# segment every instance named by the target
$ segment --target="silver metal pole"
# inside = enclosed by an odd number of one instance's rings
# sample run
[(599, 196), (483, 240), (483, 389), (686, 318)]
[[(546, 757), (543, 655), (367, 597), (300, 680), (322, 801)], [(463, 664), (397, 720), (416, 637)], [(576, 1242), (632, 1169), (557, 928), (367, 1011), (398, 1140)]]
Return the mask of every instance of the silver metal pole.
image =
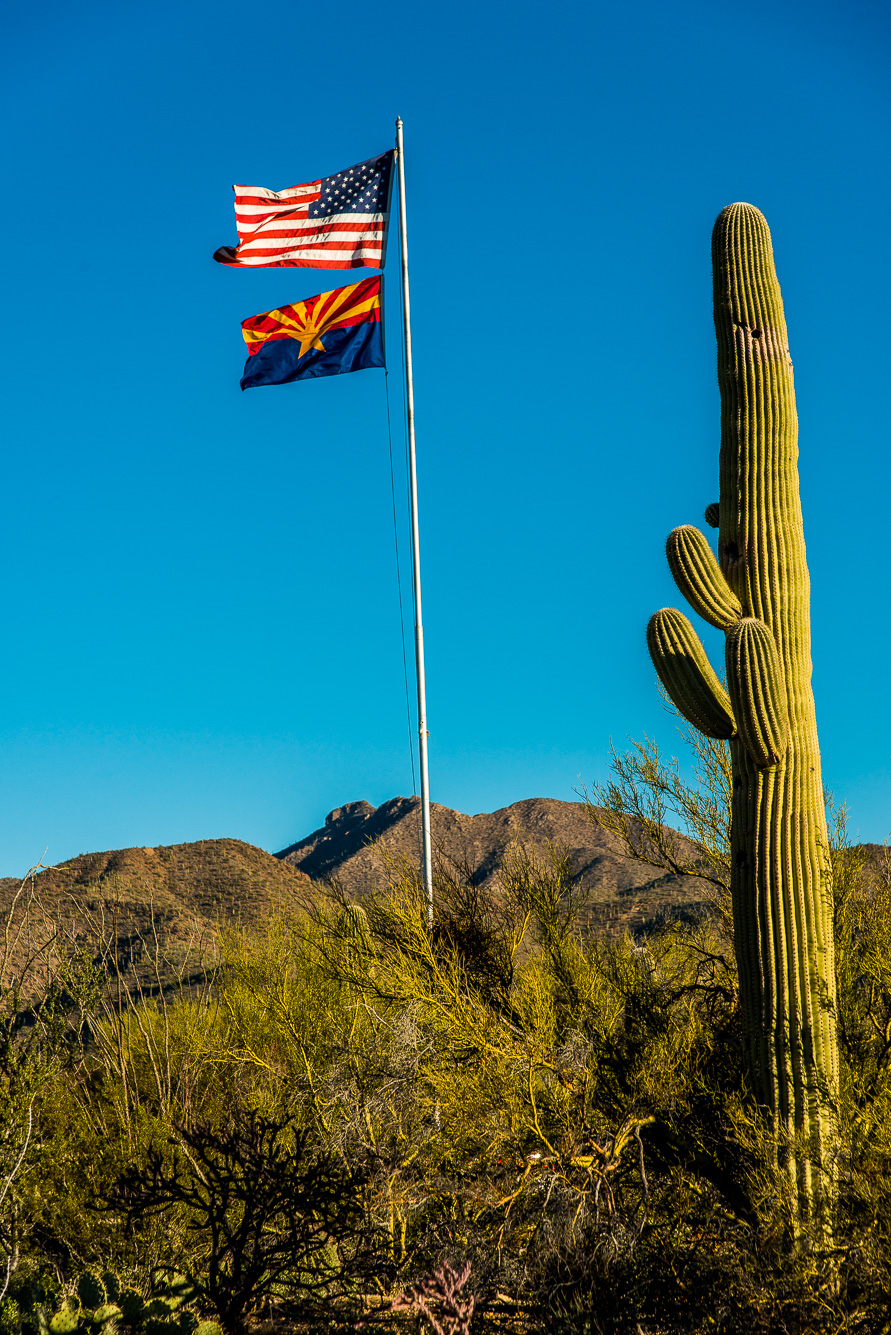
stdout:
[(411, 336), (403, 138), (403, 122), (397, 116), (396, 131), (400, 216), (401, 260), (403, 299), (410, 488), (414, 589), (415, 627), (421, 803), (422, 811), (423, 855), (422, 873), (427, 897), (428, 926), (433, 925), (433, 881), (428, 763), (428, 735), (426, 721), (426, 705), (419, 538)]

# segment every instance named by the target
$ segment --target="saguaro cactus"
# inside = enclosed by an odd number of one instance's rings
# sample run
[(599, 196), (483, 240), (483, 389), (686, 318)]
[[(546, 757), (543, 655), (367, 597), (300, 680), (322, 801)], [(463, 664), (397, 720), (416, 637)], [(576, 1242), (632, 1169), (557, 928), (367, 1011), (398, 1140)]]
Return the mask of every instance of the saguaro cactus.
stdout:
[(722, 687), (688, 618), (672, 607), (656, 612), (648, 627), (648, 646), (659, 677), (680, 713), (708, 736), (730, 740), (733, 770), (731, 887), (744, 1028), (756, 1090), (781, 1129), (797, 1136), (806, 1149), (789, 1160), (801, 1206), (812, 1207), (830, 1170), (837, 1064), (831, 876), (811, 676), (809, 585), (798, 484), (797, 418), (785, 320), (769, 230), (762, 214), (749, 204), (732, 204), (719, 215), (713, 234), (714, 307), (721, 400), (720, 501), (706, 509), (706, 521), (718, 530), (719, 565), (704, 534), (690, 525), (673, 530), (666, 551), (676, 584), (698, 614), (726, 633), (726, 692)]

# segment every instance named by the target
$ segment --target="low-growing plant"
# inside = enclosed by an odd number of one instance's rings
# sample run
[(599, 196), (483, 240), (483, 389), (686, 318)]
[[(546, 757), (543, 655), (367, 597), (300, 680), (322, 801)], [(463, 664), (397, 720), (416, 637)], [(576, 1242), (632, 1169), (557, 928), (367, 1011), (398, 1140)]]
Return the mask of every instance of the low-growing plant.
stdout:
[[(459, 1270), (444, 1262), (430, 1278), (417, 1281), (394, 1299), (386, 1310), (391, 1313), (410, 1312), (428, 1325), (433, 1335), (470, 1335), (475, 1302), (474, 1294), (462, 1292), (470, 1279), (471, 1267), (469, 1261)], [(360, 1320), (356, 1329), (364, 1328), (368, 1323)]]
[(214, 1321), (203, 1319), (194, 1305), (199, 1298), (198, 1292), (185, 1276), (169, 1270), (159, 1270), (152, 1275), (150, 1296), (146, 1298), (138, 1289), (124, 1284), (114, 1272), (106, 1271), (101, 1274), (85, 1272), (79, 1276), (70, 1292), (50, 1302), (44, 1293), (32, 1292), (25, 1307), (19, 1311), (18, 1328), (22, 1335), (223, 1335), (222, 1328)]

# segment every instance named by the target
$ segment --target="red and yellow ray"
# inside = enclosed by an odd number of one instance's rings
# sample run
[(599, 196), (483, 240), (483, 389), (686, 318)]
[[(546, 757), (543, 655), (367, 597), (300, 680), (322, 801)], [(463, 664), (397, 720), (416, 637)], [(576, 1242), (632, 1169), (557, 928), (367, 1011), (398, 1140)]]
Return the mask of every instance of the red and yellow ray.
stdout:
[(311, 297), (301, 302), (251, 317), (242, 323), (243, 336), (251, 356), (269, 340), (290, 338), (300, 342), (299, 360), (311, 349), (326, 351), (321, 337), (328, 331), (380, 319), (381, 298), (380, 293), (381, 279), (377, 277)]

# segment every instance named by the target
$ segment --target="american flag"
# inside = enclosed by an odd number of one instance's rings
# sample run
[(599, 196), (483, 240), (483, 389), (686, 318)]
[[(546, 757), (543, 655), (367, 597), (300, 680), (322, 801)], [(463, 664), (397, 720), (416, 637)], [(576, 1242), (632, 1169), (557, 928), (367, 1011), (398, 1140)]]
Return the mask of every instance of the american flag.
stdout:
[(234, 185), (238, 247), (222, 247), (213, 254), (216, 261), (235, 267), (301, 267), (343, 269), (366, 266), (382, 268), (384, 263), (389, 212), (390, 188), (394, 155), (391, 151), (324, 178), (277, 192), (260, 187)]

